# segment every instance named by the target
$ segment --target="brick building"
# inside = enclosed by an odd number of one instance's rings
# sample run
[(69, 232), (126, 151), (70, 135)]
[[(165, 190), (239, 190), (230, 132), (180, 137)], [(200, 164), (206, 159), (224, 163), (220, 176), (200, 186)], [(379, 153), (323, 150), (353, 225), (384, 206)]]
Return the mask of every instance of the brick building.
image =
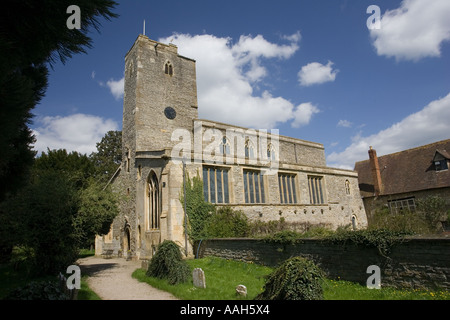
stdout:
[(284, 218), (287, 223), (296, 224), (306, 223), (324, 225), (334, 229), (341, 225), (352, 225), (356, 228), (363, 228), (368, 224), (358, 186), (357, 172), (326, 167), (324, 148), (322, 144), (279, 135), (276, 130), (257, 130), (239, 127), (214, 121), (198, 119), (196, 75), (195, 60), (179, 55), (176, 45), (156, 42), (140, 34), (125, 57), (124, 101), (122, 138), (123, 158), (122, 164), (111, 179), (112, 186), (122, 195), (121, 214), (114, 220), (110, 234), (96, 238), (96, 254), (122, 255), (136, 259), (150, 259), (160, 241), (170, 239), (185, 247), (183, 206), (179, 199), (183, 189), (183, 161), (190, 178), (198, 174), (203, 179), (204, 195), (207, 201), (241, 210), (252, 220), (272, 221)]

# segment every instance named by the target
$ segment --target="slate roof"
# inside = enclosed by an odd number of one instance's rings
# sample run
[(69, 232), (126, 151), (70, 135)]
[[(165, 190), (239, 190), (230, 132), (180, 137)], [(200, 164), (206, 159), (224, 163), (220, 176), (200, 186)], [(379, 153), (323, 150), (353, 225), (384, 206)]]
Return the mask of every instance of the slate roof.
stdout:
[[(383, 192), (379, 195), (386, 195), (400, 193), (411, 192), (435, 188), (450, 187), (450, 169), (441, 171), (436, 171), (433, 160), (437, 152), (447, 159), (450, 159), (450, 139), (441, 141), (396, 153), (380, 156), (378, 156)], [(371, 168), (369, 160), (355, 162), (354, 170), (358, 172), (359, 188), (363, 197), (369, 197), (374, 195), (374, 187)]]

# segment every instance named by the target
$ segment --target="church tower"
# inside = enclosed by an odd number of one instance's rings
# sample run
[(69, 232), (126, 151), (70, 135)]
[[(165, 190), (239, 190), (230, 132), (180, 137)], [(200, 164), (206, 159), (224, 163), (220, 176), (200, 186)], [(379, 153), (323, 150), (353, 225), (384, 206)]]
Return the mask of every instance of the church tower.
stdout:
[(171, 134), (176, 128), (193, 130), (193, 120), (198, 117), (197, 95), (195, 61), (191, 59), (178, 55), (178, 48), (172, 44), (165, 44), (154, 41), (143, 35), (139, 35), (131, 49), (126, 55), (125, 60), (123, 131), (123, 141), (124, 153), (127, 149), (134, 153), (157, 151), (172, 147), (175, 143), (171, 141)]
[(174, 164), (171, 160), (171, 150), (180, 141), (171, 141), (174, 130), (181, 128), (193, 133), (194, 121), (198, 115), (195, 61), (178, 54), (178, 48), (172, 44), (164, 44), (150, 39), (146, 36), (140, 34), (125, 57), (124, 94), (122, 140), (122, 167), (114, 185), (126, 191), (126, 196), (121, 205), (121, 216), (117, 219), (115, 228), (121, 250), (134, 258), (150, 259), (160, 241), (167, 239), (183, 243), (183, 234), (184, 212), (178, 199), (182, 183), (182, 166)]

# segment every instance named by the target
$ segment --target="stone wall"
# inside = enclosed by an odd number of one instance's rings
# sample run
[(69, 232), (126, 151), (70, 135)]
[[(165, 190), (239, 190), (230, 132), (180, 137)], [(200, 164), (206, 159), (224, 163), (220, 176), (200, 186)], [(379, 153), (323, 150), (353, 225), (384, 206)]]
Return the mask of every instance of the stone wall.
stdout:
[(434, 289), (450, 289), (450, 238), (428, 239), (421, 239), (411, 238), (393, 246), (388, 257), (382, 256), (376, 248), (370, 248), (356, 245), (352, 243), (336, 244), (323, 240), (311, 239), (304, 239), (299, 244), (285, 245), (271, 243), (256, 239), (212, 239), (203, 241), (195, 246), (197, 257), (216, 256), (231, 259), (250, 261), (269, 266), (274, 266), (287, 259), (294, 256), (301, 256), (311, 259), (323, 269), (329, 278), (357, 282), (365, 285), (368, 277), (372, 274), (365, 273), (370, 265), (377, 265), (381, 271), (381, 286)]

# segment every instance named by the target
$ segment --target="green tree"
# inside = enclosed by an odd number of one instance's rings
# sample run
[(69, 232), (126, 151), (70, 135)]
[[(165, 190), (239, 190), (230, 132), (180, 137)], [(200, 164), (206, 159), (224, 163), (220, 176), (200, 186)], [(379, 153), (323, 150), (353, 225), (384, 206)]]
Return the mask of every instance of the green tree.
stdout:
[(0, 206), (0, 248), (5, 248), (3, 254), (7, 256), (13, 246), (21, 246), (27, 249), (29, 262), (34, 270), (43, 273), (56, 272), (58, 268), (72, 264), (76, 258), (78, 249), (92, 243), (96, 234), (106, 234), (112, 222), (118, 211), (116, 196), (111, 190), (92, 178), (95, 171), (94, 163), (85, 155), (74, 152), (69, 153), (63, 150), (50, 150), (35, 160), (29, 184), (20, 190), (14, 195), (9, 196)]
[[(26, 183), (26, 177), (35, 155), (31, 145), (34, 141), (34, 136), (28, 127), (32, 118), (31, 111), (44, 95), (48, 81), (48, 68), (53, 66), (58, 60), (64, 63), (74, 54), (86, 53), (86, 49), (92, 47), (92, 40), (88, 35), (92, 27), (99, 31), (101, 24), (101, 18), (108, 20), (118, 16), (111, 10), (118, 4), (111, 0), (56, 0), (50, 1), (32, 0), (26, 1), (4, 0), (0, 12), (0, 148), (1, 152), (0, 161), (0, 202), (4, 199), (7, 193), (13, 193)], [(73, 4), (78, 5), (81, 11), (81, 29), (68, 29), (66, 22), (69, 17), (66, 9)]]
[[(35, 151), (32, 150), (32, 144), (36, 141), (28, 126), (32, 119), (31, 111), (43, 96), (47, 85), (47, 69), (42, 66), (38, 67), (33, 67), (23, 68), (11, 74), (6, 79), (1, 71), (0, 73), (0, 165), (0, 203), (8, 193), (14, 193), (27, 182), (27, 178), (35, 156)], [(9, 59), (0, 58), (0, 63), (5, 63)], [(0, 33), (0, 47), (3, 43), (1, 39), (1, 30)], [(0, 56), (3, 53), (0, 48)]]
[(69, 153), (64, 149), (52, 150), (48, 149), (47, 153), (43, 152), (41, 156), (36, 159), (33, 168), (33, 174), (37, 175), (47, 171), (56, 171), (63, 175), (68, 179), (74, 182), (76, 187), (81, 190), (83, 188), (87, 187), (89, 178), (94, 176), (96, 169), (94, 163), (90, 160), (88, 156), (74, 151)]
[(110, 131), (105, 134), (101, 141), (96, 144), (97, 152), (93, 152), (90, 156), (90, 158), (96, 168), (96, 176), (104, 182), (110, 181), (109, 180), (118, 168), (121, 162), (122, 158), (122, 131)]
[(2, 203), (2, 227), (7, 229), (7, 239), (10, 245), (27, 247), (27, 261), (34, 274), (48, 274), (61, 271), (76, 260), (78, 247), (78, 237), (75, 232), (73, 225), (78, 209), (78, 193), (72, 182), (56, 171), (50, 170), (35, 176), (31, 183), (23, 188), (13, 197)]
[(110, 187), (105, 188), (104, 186), (94, 180), (90, 180), (89, 185), (80, 192), (80, 199), (79, 208), (74, 223), (75, 223), (76, 233), (82, 246), (92, 245), (94, 241), (95, 235), (104, 235), (108, 233), (111, 225), (118, 212), (118, 199), (116, 193), (113, 193)]

